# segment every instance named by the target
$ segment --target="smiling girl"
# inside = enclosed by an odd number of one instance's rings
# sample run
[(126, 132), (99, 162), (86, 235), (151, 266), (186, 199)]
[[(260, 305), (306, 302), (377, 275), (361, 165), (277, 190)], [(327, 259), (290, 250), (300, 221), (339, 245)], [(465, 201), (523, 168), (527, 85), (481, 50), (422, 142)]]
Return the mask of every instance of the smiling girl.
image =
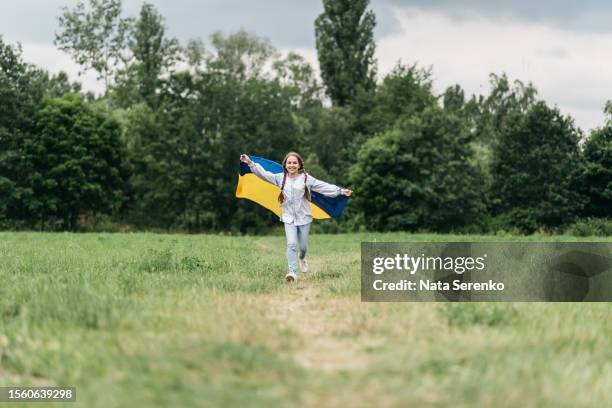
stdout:
[(309, 270), (306, 258), (310, 226), (313, 218), (309, 201), (311, 191), (317, 192), (328, 197), (335, 197), (340, 195), (351, 196), (352, 191), (319, 180), (313, 177), (304, 170), (304, 161), (298, 153), (290, 152), (285, 157), (282, 163), (283, 173), (274, 174), (264, 169), (261, 165), (250, 160), (247, 154), (240, 155), (240, 161), (248, 165), (252, 173), (262, 179), (280, 187), (281, 191), (278, 197), (282, 212), (280, 220), (284, 223), (287, 245), (288, 272), (286, 276), (286, 281), (295, 281), (297, 277), (297, 264), (298, 246), (301, 271), (305, 273)]

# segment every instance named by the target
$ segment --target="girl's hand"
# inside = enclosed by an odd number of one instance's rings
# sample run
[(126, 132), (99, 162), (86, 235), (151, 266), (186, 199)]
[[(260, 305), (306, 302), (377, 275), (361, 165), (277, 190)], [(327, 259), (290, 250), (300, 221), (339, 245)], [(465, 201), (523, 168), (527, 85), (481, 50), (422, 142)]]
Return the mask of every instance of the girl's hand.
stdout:
[(341, 191), (342, 195), (349, 197), (352, 195), (353, 191), (349, 189), (342, 189)]
[(240, 161), (245, 163), (247, 164), (251, 164), (252, 162), (249, 157), (248, 155), (244, 154), (243, 153), (240, 157)]

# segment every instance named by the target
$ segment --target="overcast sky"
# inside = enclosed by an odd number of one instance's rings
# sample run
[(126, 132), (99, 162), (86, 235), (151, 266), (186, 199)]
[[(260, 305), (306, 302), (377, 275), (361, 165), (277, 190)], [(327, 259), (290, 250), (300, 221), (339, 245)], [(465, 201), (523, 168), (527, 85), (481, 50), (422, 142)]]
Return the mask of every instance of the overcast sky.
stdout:
[[(388, 72), (398, 60), (409, 64), (416, 63), (424, 67), (432, 66), (436, 92), (440, 92), (450, 85), (459, 83), (468, 93), (489, 93), (488, 74), (506, 72), (510, 78), (533, 83), (546, 101), (559, 107), (564, 114), (570, 114), (584, 131), (603, 124), (604, 117), (602, 111), (606, 101), (612, 97), (612, 1), (529, 0), (499, 1), (475, 0), (371, 0), (371, 6), (378, 18), (375, 34), (380, 75)], [(184, 44), (187, 39), (199, 37), (206, 40), (212, 32), (219, 30), (228, 33), (242, 28), (269, 39), (281, 52), (296, 50), (316, 66), (314, 20), (322, 10), (322, 0), (149, 0), (166, 19), (168, 35), (176, 37)], [(55, 49), (52, 42), (62, 6), (74, 7), (78, 0), (22, 0), (0, 2), (0, 34), (6, 42), (19, 42), (23, 45), (24, 58), (53, 72), (65, 69), (75, 80), (78, 68), (68, 56)], [(142, 4), (141, 0), (124, 0), (124, 15), (136, 15)], [(86, 89), (101, 90), (92, 74), (79, 78)]]

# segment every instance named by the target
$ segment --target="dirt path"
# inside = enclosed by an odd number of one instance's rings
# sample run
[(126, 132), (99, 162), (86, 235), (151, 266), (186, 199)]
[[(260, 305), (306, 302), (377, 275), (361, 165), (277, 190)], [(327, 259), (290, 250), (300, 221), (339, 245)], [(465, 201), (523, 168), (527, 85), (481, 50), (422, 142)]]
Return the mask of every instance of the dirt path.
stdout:
[(297, 283), (290, 283), (287, 291), (266, 296), (268, 317), (277, 322), (299, 336), (301, 345), (297, 351), (293, 350), (289, 356), (305, 368), (329, 371), (343, 371), (366, 370), (370, 362), (370, 357), (364, 350), (375, 343), (380, 342), (345, 335), (350, 330), (351, 318), (349, 311), (359, 307), (359, 300), (345, 298), (331, 299), (322, 295), (320, 285), (313, 277), (320, 267), (315, 256), (309, 259), (310, 271), (306, 274), (300, 274)]

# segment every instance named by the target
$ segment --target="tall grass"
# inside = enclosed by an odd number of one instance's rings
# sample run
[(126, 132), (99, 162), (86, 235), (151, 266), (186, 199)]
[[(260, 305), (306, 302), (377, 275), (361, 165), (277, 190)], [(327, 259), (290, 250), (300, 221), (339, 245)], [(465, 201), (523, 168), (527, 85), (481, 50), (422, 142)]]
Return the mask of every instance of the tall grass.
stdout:
[[(312, 274), (290, 286), (282, 280), (286, 269), (284, 237), (230, 237), (195, 235), (0, 233), (0, 385), (57, 385), (77, 387), (77, 406), (95, 407), (124, 406), (281, 406), (392, 405), (604, 406), (612, 404), (612, 325), (609, 304), (368, 304), (360, 302), (360, 241), (430, 241), (489, 240), (480, 236), (369, 234), (312, 235), (310, 253)], [(526, 240), (579, 240), (571, 237), (532, 237)], [(495, 242), (517, 238), (495, 237)]]

